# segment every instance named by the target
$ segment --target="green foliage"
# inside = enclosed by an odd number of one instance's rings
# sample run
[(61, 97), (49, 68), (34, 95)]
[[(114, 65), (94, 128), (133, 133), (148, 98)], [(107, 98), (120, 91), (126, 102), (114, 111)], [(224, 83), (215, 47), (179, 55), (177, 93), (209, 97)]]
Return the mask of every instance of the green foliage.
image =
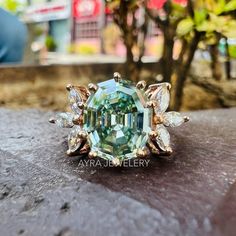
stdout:
[(194, 1), (193, 5), (194, 17), (188, 16), (188, 18), (181, 20), (178, 24), (177, 29), (177, 33), (179, 37), (187, 36), (192, 33), (193, 29), (199, 32), (202, 32), (205, 37), (206, 41), (212, 42), (214, 40), (209, 38), (210, 36), (214, 37), (214, 34), (219, 34), (223, 36), (228, 37), (236, 38), (236, 21), (230, 13), (231, 12), (236, 10), (236, 0), (227, 1), (223, 0), (207, 0), (205, 1), (201, 0), (199, 1)]
[(53, 37), (49, 35), (48, 35), (45, 40), (45, 45), (49, 52), (50, 51), (55, 51), (57, 47), (56, 43)]
[(234, 11), (236, 8), (236, 0), (233, 0), (229, 2), (224, 6), (224, 12)]
[(235, 58), (236, 60), (236, 45), (229, 45), (229, 54), (231, 58)]
[(205, 9), (199, 9), (201, 10), (194, 11), (194, 21), (197, 27), (198, 26), (200, 25), (206, 20), (207, 16), (207, 10)]
[(17, 13), (18, 12), (20, 8), (24, 6), (19, 0), (4, 0), (1, 4), (0, 2), (0, 7), (1, 7), (13, 13)]
[(177, 33), (179, 36), (183, 36), (186, 35), (192, 31), (194, 26), (194, 22), (192, 18), (191, 20), (190, 16), (189, 18), (184, 19), (180, 21), (177, 27)]

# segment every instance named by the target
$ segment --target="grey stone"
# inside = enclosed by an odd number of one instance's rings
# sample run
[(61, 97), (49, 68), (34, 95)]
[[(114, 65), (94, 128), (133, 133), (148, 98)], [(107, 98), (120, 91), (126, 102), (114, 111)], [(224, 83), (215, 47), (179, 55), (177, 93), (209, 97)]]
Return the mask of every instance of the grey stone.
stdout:
[(172, 146), (174, 151), (171, 159), (162, 158), (153, 156), (147, 168), (107, 168), (83, 166), (79, 165), (79, 158), (68, 158), (65, 153), (67, 148), (66, 139), (69, 130), (59, 128), (47, 122), (52, 113), (47, 113), (35, 110), (14, 111), (0, 108), (0, 235), (58, 235), (62, 236), (75, 235), (195, 235), (235, 235), (236, 229), (236, 180), (236, 109), (192, 112), (187, 114), (191, 117), (191, 121), (178, 128), (170, 128)]

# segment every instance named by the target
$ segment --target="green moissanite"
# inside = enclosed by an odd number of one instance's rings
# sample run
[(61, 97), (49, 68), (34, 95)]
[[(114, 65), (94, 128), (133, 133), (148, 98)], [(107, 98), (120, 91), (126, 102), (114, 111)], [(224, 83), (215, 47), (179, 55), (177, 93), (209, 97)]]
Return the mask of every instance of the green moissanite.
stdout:
[(116, 158), (122, 161), (126, 159), (135, 158), (137, 150), (145, 147), (148, 139), (148, 135), (151, 130), (152, 124), (152, 113), (153, 109), (145, 107), (146, 101), (146, 97), (143, 91), (139, 90), (129, 81), (121, 80), (117, 82), (113, 79), (106, 81), (98, 84), (98, 90), (90, 96), (87, 102), (87, 105), (84, 110), (84, 120), (83, 129), (89, 134), (88, 139), (91, 150), (97, 153), (102, 158), (109, 160)]

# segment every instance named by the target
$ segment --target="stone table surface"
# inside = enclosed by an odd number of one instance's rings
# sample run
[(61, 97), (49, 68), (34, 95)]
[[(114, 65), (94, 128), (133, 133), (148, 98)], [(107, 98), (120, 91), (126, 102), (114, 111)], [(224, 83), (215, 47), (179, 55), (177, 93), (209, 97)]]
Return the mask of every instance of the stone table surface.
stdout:
[(213, 235), (236, 236), (236, 109), (192, 112), (188, 114), (192, 121), (170, 131), (172, 138), (172, 146), (174, 150), (173, 159), (152, 157), (148, 167), (144, 168), (112, 168), (90, 167), (80, 166), (78, 158), (67, 158), (65, 152), (67, 148), (65, 140), (68, 130), (59, 128), (46, 122), (52, 113), (33, 110), (16, 111), (4, 109), (0, 109), (0, 235), (8, 236), (17, 235), (53, 235), (58, 236), (83, 235), (128, 235), (132, 236), (145, 235)]

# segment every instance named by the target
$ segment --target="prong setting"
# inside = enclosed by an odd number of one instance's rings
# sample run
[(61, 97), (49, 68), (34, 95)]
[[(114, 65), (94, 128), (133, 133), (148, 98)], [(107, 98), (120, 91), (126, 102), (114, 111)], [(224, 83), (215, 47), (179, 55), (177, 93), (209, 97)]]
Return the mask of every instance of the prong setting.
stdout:
[(158, 137), (158, 133), (155, 131), (151, 131), (149, 134), (150, 139), (154, 140)]
[(138, 158), (146, 158), (149, 154), (150, 153), (148, 149), (146, 148), (142, 148), (144, 149), (138, 149), (136, 154)]
[(160, 115), (154, 115), (153, 117), (153, 121), (154, 125), (161, 124), (162, 124), (164, 120), (162, 116)]
[(184, 116), (184, 122), (188, 122), (190, 119), (188, 116)]
[(154, 108), (156, 105), (155, 101), (151, 101), (153, 100), (149, 101), (146, 103), (147, 108)]
[(88, 156), (90, 159), (94, 159), (94, 158), (98, 157), (98, 156), (97, 152), (91, 151), (90, 151), (88, 155)]
[(120, 73), (116, 72), (113, 74), (113, 79), (117, 82), (119, 82), (121, 80), (121, 76)]
[(143, 79), (143, 81), (139, 81), (136, 85), (136, 88), (142, 90), (144, 90), (146, 87), (146, 83)]
[(67, 91), (70, 91), (73, 87), (73, 85), (72, 84), (68, 84), (66, 87)]
[(81, 103), (78, 103), (78, 107), (81, 109), (84, 109), (85, 105), (83, 102), (79, 102)]
[(77, 115), (76, 114), (73, 118), (72, 122), (74, 123), (72, 124), (79, 125), (81, 124), (81, 116)]
[(78, 133), (78, 137), (84, 140), (86, 140), (88, 135), (85, 131), (81, 131)]
[(56, 121), (54, 117), (50, 117), (52, 118), (49, 118), (49, 123), (50, 123), (54, 124)]
[(88, 86), (89, 91), (93, 93), (95, 93), (97, 91), (98, 87), (98, 86), (92, 83), (89, 83)]
[(166, 149), (166, 153), (167, 155), (171, 155), (173, 152), (172, 148), (171, 147), (167, 147)]
[(171, 84), (170, 83), (166, 83), (167, 89), (170, 90), (171, 90)]

